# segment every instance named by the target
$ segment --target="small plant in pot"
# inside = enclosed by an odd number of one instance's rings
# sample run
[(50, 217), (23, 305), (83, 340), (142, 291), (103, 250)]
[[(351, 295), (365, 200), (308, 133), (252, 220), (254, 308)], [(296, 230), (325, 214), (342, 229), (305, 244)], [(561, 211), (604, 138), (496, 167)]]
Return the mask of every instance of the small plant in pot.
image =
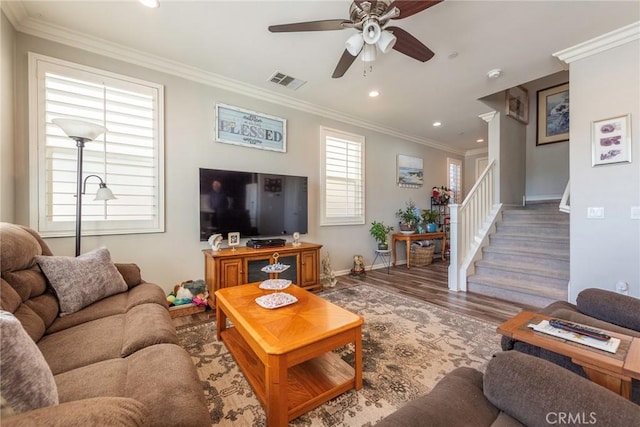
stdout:
[(405, 209), (400, 209), (396, 212), (396, 216), (400, 219), (400, 230), (404, 232), (408, 232), (415, 231), (416, 225), (420, 223), (422, 219), (420, 215), (419, 209), (416, 207), (414, 202), (410, 200), (411, 201), (406, 202), (406, 205)]
[(373, 238), (378, 242), (378, 250), (388, 250), (388, 236), (391, 231), (393, 231), (393, 226), (387, 226), (382, 222), (373, 221), (371, 224), (370, 233)]
[(427, 225), (427, 232), (437, 232), (437, 221), (439, 217), (439, 212), (436, 210), (423, 210), (421, 215), (423, 220)]

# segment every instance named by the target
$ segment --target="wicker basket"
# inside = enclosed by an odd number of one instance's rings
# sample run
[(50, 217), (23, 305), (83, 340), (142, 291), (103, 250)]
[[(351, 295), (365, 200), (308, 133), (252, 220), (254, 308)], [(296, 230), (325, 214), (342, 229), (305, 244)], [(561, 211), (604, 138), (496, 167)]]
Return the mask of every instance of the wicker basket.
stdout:
[(412, 266), (426, 266), (431, 264), (433, 260), (434, 251), (436, 246), (432, 245), (424, 247), (414, 246), (411, 247), (410, 261)]

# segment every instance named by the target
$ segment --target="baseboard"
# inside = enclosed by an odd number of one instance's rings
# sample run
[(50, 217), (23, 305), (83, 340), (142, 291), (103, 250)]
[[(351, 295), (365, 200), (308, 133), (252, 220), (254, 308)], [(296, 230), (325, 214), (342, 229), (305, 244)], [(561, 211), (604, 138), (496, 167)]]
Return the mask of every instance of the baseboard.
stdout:
[(557, 201), (559, 202), (562, 198), (562, 194), (554, 194), (550, 195), (543, 195), (525, 196), (525, 201), (528, 202), (538, 202), (542, 201), (553, 202)]

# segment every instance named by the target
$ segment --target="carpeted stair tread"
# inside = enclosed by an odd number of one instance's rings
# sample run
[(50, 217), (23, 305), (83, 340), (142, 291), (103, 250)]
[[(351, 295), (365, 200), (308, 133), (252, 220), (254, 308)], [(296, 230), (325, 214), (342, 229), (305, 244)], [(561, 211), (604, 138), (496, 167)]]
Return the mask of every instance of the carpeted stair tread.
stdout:
[(552, 259), (565, 261), (569, 261), (570, 257), (568, 249), (546, 248), (509, 247), (509, 248), (494, 246), (488, 246), (482, 249), (485, 254), (490, 253), (509, 255), (546, 259)]
[(473, 284), (478, 284), (495, 288), (507, 289), (517, 291), (523, 294), (542, 296), (557, 300), (566, 300), (567, 294), (566, 290), (559, 289), (542, 285), (537, 281), (514, 281), (507, 279), (493, 276), (477, 275), (468, 276), (469, 289), (472, 291)]
[[(528, 241), (532, 240), (531, 234), (515, 233), (508, 233), (504, 232), (502, 233), (494, 233), (489, 237), (492, 238), (507, 240), (514, 240), (512, 241), (524, 240)], [(557, 242), (562, 243), (568, 241), (568, 236), (548, 235), (540, 235), (535, 238), (536, 241), (545, 242), (551, 242), (549, 243)]]
[(564, 280), (568, 282), (569, 278), (569, 271), (555, 268), (545, 268), (538, 266), (533, 266), (530, 264), (505, 262), (484, 260), (479, 260), (476, 264), (477, 267), (491, 268), (492, 269), (507, 272), (517, 273), (521, 275), (525, 275), (545, 278), (560, 279)]

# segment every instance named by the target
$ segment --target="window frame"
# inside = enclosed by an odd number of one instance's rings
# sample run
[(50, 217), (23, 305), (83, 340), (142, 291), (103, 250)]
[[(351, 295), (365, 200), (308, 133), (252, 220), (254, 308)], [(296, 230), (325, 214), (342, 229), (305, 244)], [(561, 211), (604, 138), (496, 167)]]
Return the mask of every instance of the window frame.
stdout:
[[(320, 226), (360, 225), (365, 224), (366, 211), (365, 196), (366, 183), (365, 176), (365, 138), (364, 136), (322, 126), (320, 126), (320, 144), (321, 152), (320, 156), (321, 160), (321, 201)], [(352, 216), (330, 217), (327, 214), (327, 140), (330, 136), (336, 139), (341, 139), (360, 146), (360, 194), (361, 194), (359, 202), (362, 208), (360, 214), (355, 213)]]
[[(154, 144), (153, 166), (157, 175), (154, 179), (154, 192), (156, 203), (149, 205), (154, 209), (150, 220), (100, 221), (82, 220), (82, 235), (104, 235), (127, 234), (158, 233), (165, 231), (164, 123), (164, 86), (159, 84), (40, 54), (29, 51), (28, 55), (29, 167), (29, 225), (43, 237), (66, 237), (75, 235), (75, 220), (55, 222), (46, 219), (47, 205), (47, 196), (46, 187), (50, 184), (47, 177), (46, 158), (46, 139), (45, 78), (46, 73), (56, 69), (64, 69), (63, 75), (94, 83), (101, 78), (112, 81), (117, 80), (119, 89), (131, 85), (144, 86), (153, 94), (154, 106), (153, 124)], [(70, 147), (77, 150), (75, 141), (69, 139)], [(88, 73), (94, 80), (87, 78)], [(83, 178), (87, 176), (85, 171)]]
[[(447, 157), (447, 174), (446, 181), (448, 184), (449, 189), (454, 190), (454, 198), (452, 202), (455, 204), (459, 204), (462, 202), (463, 184), (463, 171), (462, 167), (463, 165), (461, 160)], [(458, 173), (459, 188), (456, 189), (452, 184), (451, 175), (451, 166), (454, 165), (457, 167)]]

